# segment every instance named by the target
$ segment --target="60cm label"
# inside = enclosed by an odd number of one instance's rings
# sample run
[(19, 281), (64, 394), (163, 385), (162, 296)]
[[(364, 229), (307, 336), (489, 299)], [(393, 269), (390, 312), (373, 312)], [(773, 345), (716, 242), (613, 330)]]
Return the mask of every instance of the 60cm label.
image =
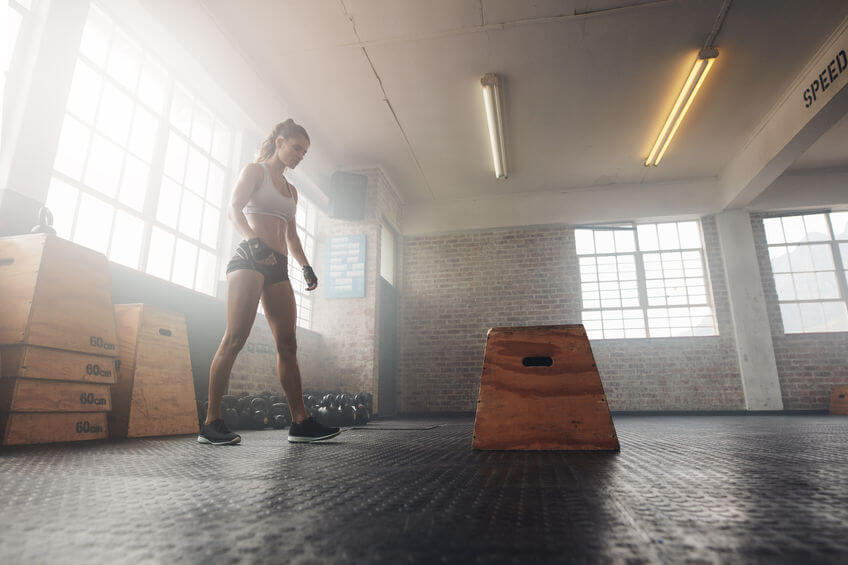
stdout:
[(103, 425), (96, 424), (92, 424), (88, 421), (80, 421), (76, 423), (76, 431), (78, 434), (91, 433), (100, 433), (104, 431)]
[(95, 405), (100, 406), (106, 404), (106, 398), (102, 397), (96, 397), (94, 393), (80, 393), (80, 403), (84, 405)]
[(101, 348), (105, 350), (115, 350), (116, 348), (115, 344), (107, 342), (100, 336), (90, 336), (90, 345), (93, 347)]

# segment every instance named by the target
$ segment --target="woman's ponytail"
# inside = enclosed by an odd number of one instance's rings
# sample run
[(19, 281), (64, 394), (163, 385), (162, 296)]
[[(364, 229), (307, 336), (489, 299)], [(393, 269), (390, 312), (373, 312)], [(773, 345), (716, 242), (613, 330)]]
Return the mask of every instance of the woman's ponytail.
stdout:
[(263, 142), (257, 153), (255, 161), (257, 163), (263, 162), (271, 158), (276, 150), (276, 137), (282, 137), (285, 139), (301, 135), (310, 141), (309, 135), (304, 128), (290, 118), (282, 122), (277, 124), (269, 135)]

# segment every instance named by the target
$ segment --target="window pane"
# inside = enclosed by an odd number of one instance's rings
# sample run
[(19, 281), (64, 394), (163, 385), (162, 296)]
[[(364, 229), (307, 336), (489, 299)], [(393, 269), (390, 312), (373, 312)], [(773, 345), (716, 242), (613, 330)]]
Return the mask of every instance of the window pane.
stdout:
[(824, 302), (822, 306), (825, 323), (827, 331), (848, 331), (848, 311), (845, 302)]
[(74, 217), (76, 210), (77, 200), (79, 191), (74, 187), (55, 177), (52, 177), (46, 201), (46, 205), (53, 214), (54, 222), (53, 226), (59, 236), (68, 239), (70, 238)]
[(177, 241), (172, 278), (171, 280), (176, 283), (186, 287), (193, 288), (197, 255), (197, 247), (194, 245), (182, 239), (178, 239)]
[(821, 298), (819, 294), (816, 276), (816, 273), (793, 273), (793, 278), (798, 300), (813, 300)]
[(111, 33), (112, 25), (111, 21), (98, 9), (91, 4), (82, 37), (80, 47), (80, 51), (100, 67), (104, 67), (109, 47), (109, 41)]
[(839, 290), (837, 280), (834, 272), (830, 271), (831, 272), (819, 272), (815, 273), (817, 280), (819, 292), (819, 298), (828, 299), (839, 298)]
[(768, 218), (763, 220), (767, 244), (785, 243), (785, 239), (783, 235), (782, 223), (780, 218)]
[(206, 200), (219, 207), (223, 204), (222, 200), (224, 192), (226, 178), (224, 169), (223, 169), (212, 163), (209, 168), (209, 176), (207, 186)]
[(678, 235), (677, 224), (675, 223), (666, 223), (662, 224), (657, 224), (657, 228), (660, 245), (660, 249), (676, 249), (680, 247)]
[(100, 74), (89, 65), (81, 60), (78, 60), (76, 66), (67, 105), (67, 109), (86, 123), (93, 125), (95, 119), (103, 81)]
[(635, 230), (618, 230), (613, 232), (615, 241), (615, 249), (617, 253), (627, 252), (631, 252), (635, 251), (635, 242), (634, 238)]
[(578, 254), (593, 254), (595, 249), (594, 244), (594, 238), (592, 230), (576, 229), (575, 234), (576, 250)]
[(139, 82), (138, 91), (138, 98), (144, 103), (151, 107), (155, 112), (160, 113), (162, 110), (166, 96), (167, 82), (167, 75), (160, 67), (148, 58), (145, 62)]
[(165, 160), (164, 169), (165, 173), (181, 184), (183, 181), (188, 150), (188, 143), (172, 131), (169, 137)]
[(604, 230), (593, 230), (594, 234), (596, 253), (612, 253), (615, 251), (614, 240), (614, 236), (612, 231)]
[(637, 231), (639, 242), (640, 251), (655, 251), (659, 249), (657, 234), (656, 225), (652, 224), (637, 225)]
[(779, 300), (796, 300), (797, 298), (795, 292), (793, 279), (791, 274), (775, 274), (774, 277), (776, 289)]
[(128, 138), (134, 105), (131, 99), (111, 83), (107, 82), (104, 87), (99, 109), (96, 129), (118, 144), (126, 146)]
[(801, 216), (795, 216), (793, 217), (786, 217), (782, 218), (784, 232), (787, 242), (794, 243), (806, 241), (806, 230)]
[(834, 268), (832, 247), (828, 244), (823, 245), (813, 245), (809, 246), (812, 258), (813, 268), (816, 270), (833, 270)]
[(108, 60), (107, 69), (108, 74), (132, 93), (135, 93), (136, 85), (141, 66), (142, 55), (140, 51), (123, 32), (117, 29), (114, 35), (111, 49)]
[(791, 271), (789, 261), (788, 247), (783, 246), (777, 246), (768, 248), (773, 273), (783, 273)]
[(91, 154), (88, 161), (85, 178), (85, 184), (103, 194), (112, 197), (116, 196), (119, 185), (124, 152), (118, 146), (95, 133), (92, 143)]
[(197, 196), (188, 191), (183, 191), (182, 200), (180, 210), (179, 231), (183, 234), (195, 239), (199, 239), (200, 233), (202, 206), (202, 200)]
[(192, 100), (182, 87), (177, 86), (174, 91), (171, 106), (170, 120), (174, 127), (185, 135), (190, 135), (192, 116)]
[(184, 185), (197, 194), (203, 196), (205, 192), (209, 159), (193, 147), (189, 147), (188, 160)]
[(812, 256), (810, 252), (810, 247), (805, 245), (801, 245), (799, 246), (792, 246), (788, 247), (790, 265), (793, 272), (813, 271), (813, 267)]
[(179, 211), (180, 197), (182, 192), (182, 188), (167, 177), (163, 177), (158, 200), (156, 219), (171, 228), (176, 228)]
[(805, 225), (808, 241), (825, 241), (830, 240), (830, 235), (826, 217), (824, 214), (807, 215), (803, 217)]
[(157, 140), (158, 120), (154, 115), (142, 107), (137, 105), (133, 121), (132, 130), (132, 134), (129, 141), (129, 149), (135, 154), (149, 163), (152, 161), (153, 154)]
[(803, 331), (803, 327), (798, 303), (790, 303), (788, 304), (780, 304), (780, 307), (784, 330), (785, 333), (798, 333)]
[(119, 200), (123, 203), (140, 212), (143, 210), (148, 183), (149, 167), (143, 162), (132, 155), (128, 155), (125, 164), (121, 184), (121, 189), (119, 195)]
[(210, 247), (216, 248), (217, 246), (219, 226), (219, 213), (217, 209), (208, 204), (204, 204), (203, 224), (201, 236), (201, 241), (206, 245)]
[(218, 121), (215, 125), (212, 153), (213, 157), (221, 163), (225, 165), (229, 165), (230, 159), (230, 155), (232, 144), (232, 134), (228, 127)]
[(119, 210), (116, 214), (115, 222), (110, 251), (110, 260), (132, 268), (137, 269), (140, 255), (144, 225), (143, 221), (139, 218), (123, 211)]
[(700, 232), (698, 222), (694, 221), (689, 221), (687, 222), (680, 222), (678, 226), (680, 238), (680, 244), (681, 248), (691, 248), (689, 249), (701, 248), (701, 243)]
[(821, 332), (826, 330), (826, 325), (821, 304), (816, 302), (817, 303), (800, 303), (799, 308), (801, 315), (802, 324), (805, 332)]
[(82, 193), (73, 241), (79, 244), (102, 253), (106, 253), (112, 226), (114, 208), (102, 200)]
[(207, 294), (214, 295), (217, 281), (216, 270), (216, 258), (214, 254), (199, 248), (196, 280), (194, 289)]
[(831, 221), (834, 235), (837, 239), (848, 239), (848, 211), (844, 212), (835, 212), (830, 214)]
[(75, 119), (66, 115), (63, 125), (57, 150), (56, 160), (54, 164), (55, 169), (77, 180), (81, 178), (88, 148), (90, 135), (90, 129), (85, 126)]
[(146, 269), (147, 273), (167, 280), (170, 278), (171, 262), (174, 244), (174, 236), (164, 230), (157, 227), (153, 227)]
[(211, 151), (212, 139), (213, 119), (208, 110), (196, 105), (193, 117), (193, 122), (191, 134), (191, 140), (207, 153)]

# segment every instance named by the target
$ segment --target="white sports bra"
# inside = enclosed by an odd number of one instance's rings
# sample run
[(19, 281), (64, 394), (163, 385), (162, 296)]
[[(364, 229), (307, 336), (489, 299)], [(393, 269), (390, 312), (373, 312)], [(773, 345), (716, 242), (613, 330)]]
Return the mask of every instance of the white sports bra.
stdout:
[(244, 208), (244, 212), (250, 214), (270, 215), (290, 223), (295, 216), (296, 207), (291, 186), (284, 177), (284, 180), (291, 196), (286, 197), (276, 188), (271, 178), (266, 163), (260, 163), (264, 172), (263, 180), (253, 193)]

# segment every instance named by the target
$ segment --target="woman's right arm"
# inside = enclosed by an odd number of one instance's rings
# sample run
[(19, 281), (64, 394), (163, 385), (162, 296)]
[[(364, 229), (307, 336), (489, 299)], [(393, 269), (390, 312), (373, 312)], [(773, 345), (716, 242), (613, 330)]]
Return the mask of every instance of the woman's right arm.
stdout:
[(249, 163), (242, 171), (239, 179), (233, 192), (227, 216), (247, 241), (258, 237), (248, 222), (243, 212), (244, 207), (250, 199), (257, 186), (261, 181), (264, 175), (261, 165), (256, 163)]

